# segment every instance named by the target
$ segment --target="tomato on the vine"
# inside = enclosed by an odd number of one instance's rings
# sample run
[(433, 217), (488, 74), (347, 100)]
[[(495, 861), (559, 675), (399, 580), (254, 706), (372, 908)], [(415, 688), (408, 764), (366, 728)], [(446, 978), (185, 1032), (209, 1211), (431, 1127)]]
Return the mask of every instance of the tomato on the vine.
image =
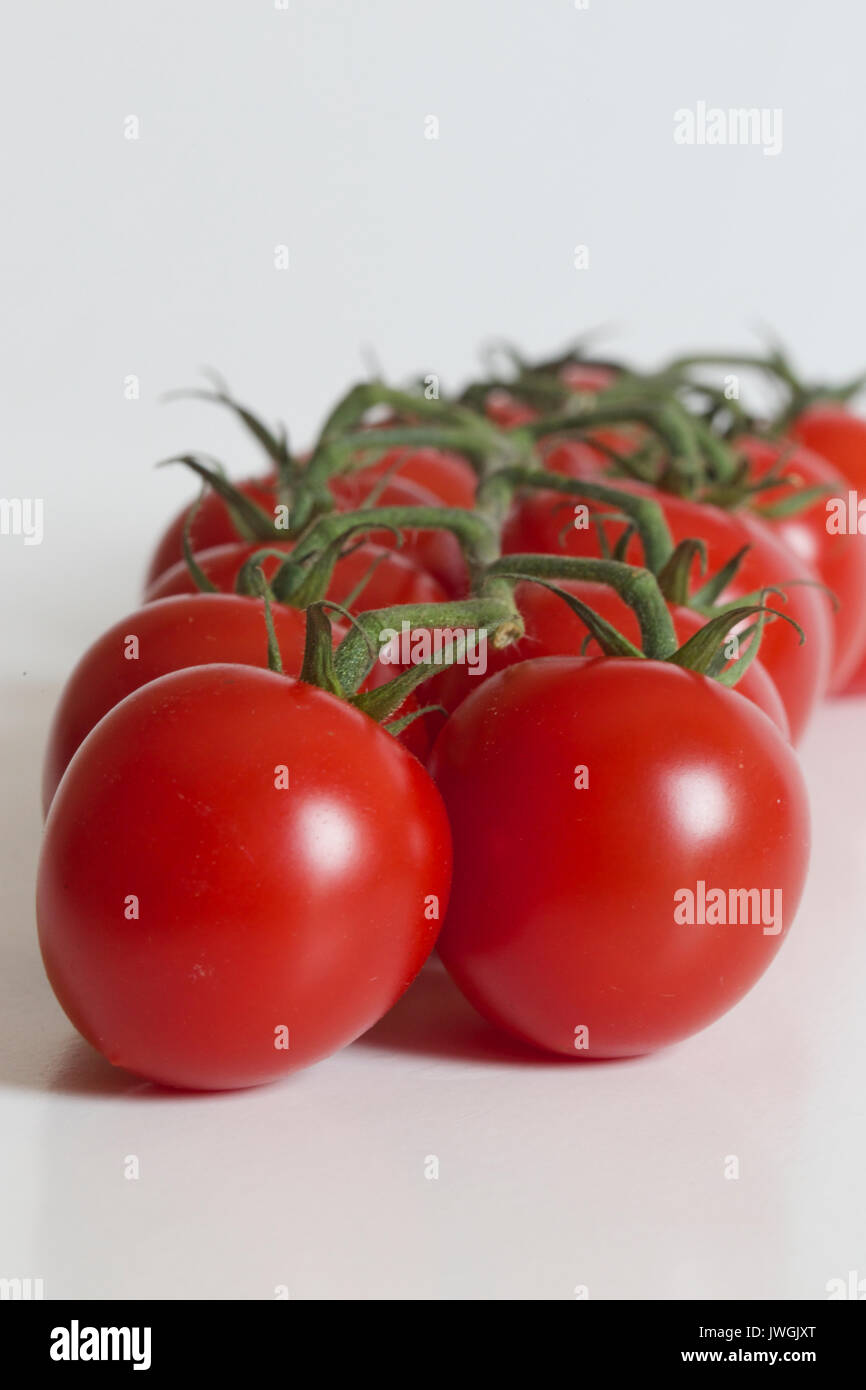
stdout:
[[(437, 579), (450, 597), (465, 594), (468, 587), (468, 572), (459, 543), (454, 535), (445, 530), (419, 530), (405, 529), (399, 537), (388, 531), (370, 532), (369, 540), (387, 548), (393, 548)], [(419, 484), (402, 478), (370, 478), (354, 473), (332, 478), (330, 485), (339, 512), (349, 512), (364, 506), (388, 507), (392, 506), (441, 507), (442, 500)]]
[(451, 818), (455, 857), (451, 903), (439, 942), (440, 955), (462, 992), (486, 1017), (530, 1044), (577, 1059), (633, 1056), (678, 1041), (711, 1023), (740, 999), (766, 969), (787, 933), (801, 895), (809, 851), (808, 807), (802, 776), (793, 750), (753, 704), (712, 679), (665, 662), (604, 658), (546, 657), (512, 665), (482, 684), (451, 716), (435, 743), (429, 764)]
[[(770, 604), (799, 624), (807, 639), (801, 646), (792, 626), (780, 619), (766, 623), (761, 646), (761, 662), (773, 679), (787, 711), (793, 742), (799, 741), (814, 707), (828, 688), (832, 649), (831, 604), (825, 593), (815, 586), (814, 573), (755, 517), (743, 511), (734, 512), (654, 490), (630, 480), (617, 481), (617, 488), (652, 497), (663, 511), (675, 543), (697, 536), (706, 546), (708, 573), (715, 574), (743, 547), (748, 547), (738, 570), (719, 598), (724, 603), (752, 595), (774, 585), (784, 590), (787, 601), (770, 594)], [(579, 527), (574, 524), (577, 499), (541, 490), (519, 496), (507, 521), (503, 537), (503, 552), (538, 552), (601, 556), (602, 546), (596, 526)], [(642, 563), (641, 543), (633, 536), (625, 554), (629, 562)], [(605, 521), (603, 526), (612, 544), (623, 531), (623, 523)], [(704, 579), (695, 577), (691, 592), (698, 590)]]
[[(393, 550), (365, 543), (350, 550), (336, 562), (327, 596), (340, 604), (356, 594), (351, 606), (356, 611), (405, 603), (439, 602), (447, 598), (446, 591), (434, 577)], [(196, 562), (209, 581), (221, 592), (233, 594), (241, 570), (246, 562), (268, 543), (236, 542), (214, 547), (195, 555)], [(145, 593), (145, 601), (149, 602), (175, 595), (198, 592), (195, 579), (183, 559), (157, 579)], [(260, 566), (267, 579), (271, 579), (281, 562), (277, 556), (266, 555), (262, 559)], [(290, 552), (294, 547), (290, 541), (276, 547)]]
[[(474, 502), (475, 477), (469, 465), (455, 455), (433, 450), (412, 452), (393, 450), (375, 465), (329, 479), (329, 487), (339, 511), (348, 511), (367, 506), (455, 506), (469, 508)], [(408, 531), (401, 539), (388, 532), (377, 532), (376, 542), (387, 548), (395, 548), (437, 577), (449, 593), (465, 593), (467, 580), (466, 569), (457, 540), (448, 532)], [(190, 545), (194, 553), (240, 540), (227, 503), (215, 492), (209, 489), (198, 503), (190, 522)], [(183, 535), (190, 509), (186, 508), (173, 519), (159, 540), (148, 567), (144, 588), (149, 591), (165, 572), (183, 560)], [(273, 517), (278, 503), (276, 476), (245, 479), (233, 486), (255, 504), (269, 517)], [(259, 544), (271, 544), (269, 537)]]
[(55, 993), (74, 1025), (111, 1061), (156, 1082), (183, 1088), (217, 1089), (257, 1085), (326, 1057), (370, 1027), (394, 1003), (423, 964), (436, 938), (449, 893), (451, 849), (448, 821), (436, 788), (420, 763), (364, 713), (310, 685), (249, 666), (218, 664), (177, 671), (144, 685), (112, 709), (89, 734), (68, 767), (49, 812), (38, 876), (37, 910), (43, 959)]
[(615, 383), (618, 374), (614, 368), (594, 363), (574, 361), (564, 363), (557, 373), (560, 379), (569, 390), (578, 394), (596, 394), (609, 388)]
[[(113, 625), (88, 648), (66, 682), (52, 720), (43, 769), (42, 798), (46, 814), (67, 765), (88, 733), (110, 709), (142, 685), (178, 669), (218, 662), (268, 667), (268, 652), (263, 600), (226, 594), (170, 597), (148, 604)], [(285, 671), (296, 675), (302, 669), (307, 619), (302, 611), (274, 603), (271, 615)]]
[[(597, 654), (599, 649), (594, 639), (588, 642), (589, 632), (581, 617), (548, 587), (527, 581), (515, 586), (515, 599), (524, 623), (524, 636), (501, 649), (486, 641), (484, 649), (484, 670), (465, 661), (456, 662), (421, 686), (422, 703), (441, 706), (444, 713), (431, 711), (426, 717), (430, 730), (437, 733), (446, 718), (485, 680), (509, 666), (537, 657), (567, 655)], [(560, 579), (553, 581), (559, 588), (575, 596), (613, 626), (637, 648), (641, 644), (640, 626), (634, 610), (609, 585), (582, 580)], [(758, 658), (752, 661), (734, 689), (766, 713), (786, 739), (790, 739), (789, 721), (778, 690)], [(669, 605), (678, 642), (682, 645), (704, 626), (704, 618), (693, 610), (675, 605)]]
[(379, 460), (358, 470), (352, 476), (373, 487), (384, 474), (396, 480), (403, 480), (424, 488), (443, 505), (470, 509), (474, 504), (477, 481), (476, 473), (465, 458), (451, 451), (430, 447), (417, 448), (395, 448), (389, 451)]

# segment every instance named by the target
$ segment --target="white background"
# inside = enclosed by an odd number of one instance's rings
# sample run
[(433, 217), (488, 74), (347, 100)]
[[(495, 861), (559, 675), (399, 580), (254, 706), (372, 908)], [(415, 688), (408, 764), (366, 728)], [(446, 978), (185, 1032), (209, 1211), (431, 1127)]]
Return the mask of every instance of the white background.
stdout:
[[(290, 1), (284, 13), (269, 0), (45, 0), (4, 10), (2, 50), (2, 495), (45, 499), (44, 544), (0, 536), (2, 800), (2, 1221), (0, 1275), (44, 1277), (48, 1296), (269, 1297), (284, 1283), (295, 1297), (568, 1298), (583, 1284), (593, 1297), (825, 1297), (827, 1280), (866, 1270), (862, 1190), (866, 708), (857, 701), (826, 706), (803, 748), (816, 819), (814, 870), (795, 932), (767, 979), (729, 1018), (687, 1045), (642, 1062), (577, 1067), (527, 1057), (475, 1019), (435, 966), (369, 1038), (310, 1072), (258, 1093), (192, 1100), (156, 1092), (109, 1068), (73, 1035), (41, 975), (32, 914), (40, 750), (59, 683), (85, 645), (135, 603), (152, 538), (188, 491), (184, 478), (151, 464), (179, 448), (206, 448), (243, 473), (256, 455), (228, 418), (202, 404), (159, 404), (160, 394), (217, 365), (238, 393), (305, 442), (330, 399), (361, 373), (366, 348), (396, 377), (432, 370), (454, 385), (474, 371), (479, 341), (503, 335), (544, 353), (589, 326), (613, 324), (609, 347), (648, 363), (685, 346), (748, 345), (755, 325), (772, 324), (812, 375), (847, 375), (864, 366), (863, 301), (863, 20), (852, 0), (594, 1), (582, 12), (570, 0)], [(672, 113), (698, 103), (783, 109), (783, 151), (676, 146)], [(140, 1181), (123, 1180), (124, 1155), (140, 1157)], [(440, 1180), (424, 1180), (425, 1155), (440, 1157)], [(141, 378), (141, 399), (124, 399), (127, 375)], [(276, 245), (289, 246), (290, 270), (274, 269)], [(589, 269), (573, 268), (576, 244), (589, 246)], [(729, 1154), (740, 1156), (740, 1180), (723, 1178)], [(126, 117), (139, 118), (140, 139), (124, 139)], [(440, 139), (424, 139), (427, 116), (439, 118)]]

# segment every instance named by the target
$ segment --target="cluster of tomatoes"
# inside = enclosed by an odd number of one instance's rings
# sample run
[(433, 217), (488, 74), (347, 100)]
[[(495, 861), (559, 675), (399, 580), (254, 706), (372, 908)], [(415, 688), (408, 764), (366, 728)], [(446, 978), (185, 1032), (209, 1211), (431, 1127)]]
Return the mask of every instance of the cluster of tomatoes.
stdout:
[(654, 374), (573, 354), (474, 383), (457, 400), (365, 382), (337, 403), (305, 457), (216, 384), (211, 398), (234, 411), (266, 452), (267, 471), (235, 484), (208, 458), (184, 456), (203, 490), (157, 541), (142, 605), (96, 640), (67, 681), (51, 729), (44, 770), (45, 834), (36, 896), (41, 947), (49, 979), (70, 1020), (110, 1061), (163, 1085), (215, 1089), (259, 1084), (332, 1054), (376, 1023), (408, 986), (435, 946), (460, 989), (486, 1018), (535, 1047), (579, 1059), (638, 1055), (686, 1037), (720, 1016), (752, 986), (778, 950), (797, 909), (809, 858), (808, 802), (793, 745), (824, 695), (866, 688), (866, 534), (860, 531), (857, 490), (866, 480), (866, 425), (847, 408), (846, 392), (803, 388), (782, 358), (758, 364), (785, 388), (777, 418), (756, 420), (741, 406), (736, 373), (707, 380), (715, 359), (684, 359)]

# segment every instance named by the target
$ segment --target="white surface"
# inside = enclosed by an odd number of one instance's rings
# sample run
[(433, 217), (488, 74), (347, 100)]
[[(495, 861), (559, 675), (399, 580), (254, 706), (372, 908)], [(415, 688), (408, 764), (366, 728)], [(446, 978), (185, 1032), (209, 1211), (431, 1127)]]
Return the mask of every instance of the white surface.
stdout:
[[(8, 691), (1, 727), (5, 796), (12, 811), (4, 833), (0, 1014), (3, 1228), (1, 1274), (44, 1278), (47, 1297), (271, 1298), (280, 1284), (295, 1298), (568, 1299), (583, 1284), (592, 1298), (824, 1298), (828, 1280), (866, 1272), (866, 1215), (862, 1195), (866, 1125), (863, 1079), (866, 977), (866, 700), (826, 705), (803, 750), (815, 817), (815, 852), (806, 896), (789, 940), (764, 980), (729, 1016), (685, 1045), (640, 1061), (600, 1064), (549, 1062), (514, 1046), (473, 1014), (438, 965), (429, 966), (390, 1016), (345, 1053), (281, 1083), (252, 1092), (194, 1098), (157, 1091), (110, 1067), (72, 1032), (42, 976), (32, 917), (31, 880), (40, 827), (34, 786), (51, 692), (21, 681)], [(728, 1155), (740, 1158), (739, 1180), (723, 1176)], [(141, 1178), (124, 1178), (125, 1159), (138, 1156)], [(439, 1180), (424, 1177), (429, 1155), (439, 1159)]]
[[(685, 0), (595, 0), (582, 12), (567, 0), (442, 0), (430, 7), (393, 0), (290, 0), (284, 13), (267, 0), (50, 0), (4, 9), (0, 39), (3, 180), (2, 495), (45, 499), (45, 543), (0, 536), (2, 802), (0, 943), (1, 1277), (43, 1277), (49, 1296), (271, 1297), (281, 1283), (296, 1297), (569, 1297), (580, 1283), (598, 1297), (823, 1296), (827, 1280), (866, 1268), (862, 1191), (866, 840), (866, 705), (828, 706), (804, 749), (815, 809), (815, 863), (792, 939), (762, 985), (729, 1018), (689, 1044), (646, 1062), (578, 1067), (529, 1059), (492, 1034), (431, 968), (389, 1019), (347, 1053), (268, 1091), (208, 1099), (170, 1098), (111, 1071), (72, 1034), (41, 974), (31, 913), (41, 742), (58, 683), (96, 633), (133, 606), (156, 529), (189, 490), (180, 475), (150, 471), (156, 458), (196, 445), (243, 472), (256, 456), (227, 418), (198, 404), (159, 406), (161, 391), (195, 381), (199, 363), (217, 364), (241, 396), (306, 439), (331, 397), (359, 374), (361, 346), (370, 344), (393, 376), (432, 369), (454, 383), (471, 371), (478, 340), (502, 333), (541, 353), (597, 322), (620, 325), (611, 345), (649, 362), (690, 344), (743, 343), (756, 320), (774, 323), (812, 373), (845, 375), (862, 367), (862, 245), (866, 192), (861, 173), (863, 11), (848, 1), (731, 0), (722, 8)], [(754, 148), (680, 148), (673, 143), (673, 111), (699, 102), (783, 108), (784, 151), (775, 159)], [(290, 271), (273, 269), (276, 244), (290, 245)], [(590, 246), (590, 269), (573, 269), (575, 244)], [(141, 1179), (123, 1179), (125, 1155), (139, 1155)], [(123, 399), (127, 374), (141, 377), (141, 399)], [(141, 140), (123, 140), (123, 121), (139, 116)], [(722, 1177), (727, 1154), (741, 1160), (739, 1181)], [(427, 114), (441, 120), (440, 140), (423, 139)], [(439, 1181), (424, 1179), (427, 1154), (441, 1160)]]

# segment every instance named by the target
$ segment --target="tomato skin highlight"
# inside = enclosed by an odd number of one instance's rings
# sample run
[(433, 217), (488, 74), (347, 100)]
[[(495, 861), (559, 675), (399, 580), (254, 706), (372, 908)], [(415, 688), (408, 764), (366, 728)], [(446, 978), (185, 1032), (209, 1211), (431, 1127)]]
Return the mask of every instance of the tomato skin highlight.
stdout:
[[(792, 749), (754, 705), (709, 679), (664, 663), (553, 657), (519, 663), (488, 680), (455, 711), (437, 740), (429, 763), (451, 819), (455, 850), (451, 904), (439, 941), (440, 957), (465, 995), (489, 1020), (534, 1046), (577, 1059), (634, 1056), (679, 1041), (713, 1022), (747, 992), (772, 960), (794, 916), (803, 886), (809, 851), (809, 816), (803, 777)], [(765, 934), (761, 925), (679, 925), (675, 920), (675, 894), (701, 882), (712, 888), (781, 890), (783, 925), (778, 934)], [(575, 788), (576, 767), (588, 767), (589, 786)], [(587, 1028), (589, 1047), (576, 1049), (578, 1028)]]
[[(487, 678), (515, 663), (543, 656), (581, 655), (589, 632), (582, 620), (552, 591), (538, 584), (523, 581), (515, 587), (515, 597), (525, 628), (523, 637), (501, 649), (486, 645), (486, 673), (474, 673), (467, 663), (455, 663), (420, 687), (421, 704), (440, 704), (447, 714), (431, 712), (426, 717), (431, 732), (437, 734), (447, 716)], [(557, 586), (579, 598), (639, 648), (641, 644), (640, 627), (634, 611), (613, 589), (603, 584), (584, 581), (556, 580)], [(790, 742), (790, 728), (784, 705), (771, 677), (756, 657), (734, 688), (738, 694), (752, 701), (773, 721), (786, 740)], [(678, 641), (682, 645), (704, 625), (703, 617), (689, 609), (669, 604)], [(599, 655), (597, 644), (591, 640), (587, 655)]]
[[(675, 543), (694, 536), (706, 543), (708, 571), (712, 575), (745, 545), (750, 547), (735, 577), (721, 596), (724, 603), (774, 585), (783, 587), (792, 580), (785, 603), (770, 594), (770, 603), (799, 623), (807, 636), (803, 646), (791, 626), (779, 618), (765, 626), (761, 648), (761, 663), (773, 679), (787, 711), (793, 743), (798, 743), (818, 702), (828, 689), (832, 654), (831, 605), (826, 595), (814, 587), (814, 573), (755, 517), (659, 492), (637, 482), (617, 480), (617, 488), (653, 498), (662, 508)], [(576, 499), (542, 491), (518, 497), (503, 532), (503, 553), (534, 552), (598, 556), (602, 553), (595, 526), (580, 530), (569, 524)], [(631, 564), (643, 562), (641, 543), (633, 537), (625, 557)], [(619, 523), (606, 523), (606, 532), (613, 544), (623, 529)], [(692, 592), (704, 581), (695, 577)]]
[[(420, 968), (434, 943), (440, 922), (425, 917), (425, 898), (435, 894), (444, 913), (450, 882), (450, 830), (439, 795), (422, 765), (367, 716), (313, 687), (267, 671), (229, 664), (187, 669), (155, 680), (127, 697), (96, 726), (70, 762), (48, 816), (38, 876), (37, 911), (44, 965), (59, 1001), (78, 1030), (111, 1061), (155, 1082), (181, 1088), (218, 1089), (257, 1085), (328, 1056), (367, 1029), (394, 1003)], [(277, 789), (274, 773), (288, 766), (290, 788)], [(280, 1028), (289, 1029), (289, 1049), (274, 1046)], [(130, 894), (137, 900), (139, 916), (128, 919)]]

